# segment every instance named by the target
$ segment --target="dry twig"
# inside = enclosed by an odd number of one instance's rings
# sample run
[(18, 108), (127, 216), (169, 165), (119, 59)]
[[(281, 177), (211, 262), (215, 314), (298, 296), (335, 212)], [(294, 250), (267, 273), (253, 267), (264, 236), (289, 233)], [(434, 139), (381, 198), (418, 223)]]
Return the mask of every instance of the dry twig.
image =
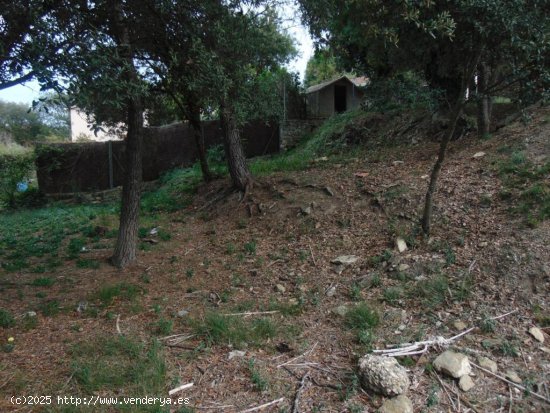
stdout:
[(238, 413), (248, 413), (256, 411), (261, 410), (272, 405), (278, 404), (285, 400), (285, 398), (283, 397), (278, 399), (277, 399), (267, 403), (263, 404), (259, 406), (244, 410), (243, 410)]
[(296, 392), (295, 398), (293, 403), (292, 412), (293, 413), (299, 413), (299, 399), (302, 392), (305, 386), (306, 380), (308, 380), (309, 376), (309, 370), (308, 372), (304, 374), (302, 378), (299, 386)]
[(192, 382), (177, 387), (173, 389), (168, 392), (169, 396), (171, 396), (176, 393), (181, 391), (185, 390), (194, 386), (194, 383)]
[(225, 313), (222, 315), (229, 316), (242, 316), (261, 315), (272, 314), (279, 313), (278, 309), (273, 311), (267, 311), (251, 312), (231, 313)]

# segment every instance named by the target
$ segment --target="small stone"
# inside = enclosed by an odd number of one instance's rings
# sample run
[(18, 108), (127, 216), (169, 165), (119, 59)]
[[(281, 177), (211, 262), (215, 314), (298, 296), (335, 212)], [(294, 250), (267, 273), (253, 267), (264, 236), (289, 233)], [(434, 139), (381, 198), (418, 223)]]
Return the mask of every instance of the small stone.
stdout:
[(404, 161), (398, 160), (397, 161), (393, 161), (393, 165), (396, 166), (404, 164)]
[(230, 352), (229, 352), (228, 356), (228, 360), (230, 360), (234, 358), (239, 358), (244, 357), (246, 353), (245, 351), (235, 350)]
[(479, 245), (480, 248), (484, 248), (488, 246), (488, 242), (484, 241), (485, 242), (480, 242)]
[(462, 391), (467, 392), (472, 389), (475, 385), (475, 384), (469, 375), (465, 375), (460, 378), (459, 383), (459, 387)]
[(539, 328), (535, 327), (531, 327), (529, 330), (529, 332), (535, 339), (536, 340), (541, 343), (544, 343), (545, 339), (545, 338), (542, 332)]
[(308, 291), (308, 287), (305, 285), (300, 285), (298, 288), (299, 290), (303, 292), (307, 292)]
[(342, 255), (332, 260), (331, 263), (339, 265), (350, 265), (358, 261), (359, 257), (355, 255)]
[(468, 357), (466, 355), (447, 350), (436, 358), (434, 362), (434, 366), (436, 370), (442, 372), (455, 378), (459, 378), (463, 376), (471, 373), (471, 368)]
[(403, 395), (390, 399), (386, 400), (378, 411), (380, 413), (413, 413), (413, 405), (410, 399)]
[(333, 297), (336, 293), (336, 286), (331, 286), (326, 292), (326, 296), (329, 297)]
[(328, 186), (324, 188), (325, 192), (330, 196), (334, 196), (335, 193), (334, 192), (332, 188)]
[(500, 347), (502, 344), (502, 339), (496, 338), (487, 338), (489, 339), (484, 339), (482, 342), (482, 346), (486, 348), (487, 349), (492, 349)]
[(546, 347), (540, 347), (540, 350), (547, 354), (550, 354), (550, 349)]
[(512, 370), (508, 370), (507, 372), (506, 370), (505, 378), (515, 383), (520, 384), (522, 383), (522, 380), (516, 372)]
[(399, 364), (395, 358), (372, 355), (366, 355), (359, 360), (359, 369), (362, 385), (367, 389), (388, 396), (396, 396), (406, 392), (410, 385), (410, 381), (408, 377), (406, 369)]
[(291, 298), (288, 300), (288, 304), (293, 306), (298, 304), (298, 300), (295, 298)]
[(457, 330), (457, 331), (461, 331), (466, 329), (467, 327), (466, 323), (465, 323), (462, 321), (458, 320), (453, 323), (453, 328)]
[(177, 312), (177, 316), (181, 318), (187, 317), (189, 315), (189, 311), (184, 309), (181, 310)]
[(399, 263), (398, 270), (399, 272), (403, 272), (409, 269), (411, 267), (407, 264), (404, 263), (400, 264)]
[(282, 294), (286, 292), (286, 288), (281, 284), (277, 284), (276, 286), (276, 290), (280, 293)]
[(308, 207), (301, 207), (301, 213), (304, 215), (310, 215), (312, 213), (312, 209), (309, 205)]
[(485, 357), (480, 356), (478, 359), (479, 366), (480, 366), (492, 372), (493, 373), (497, 373), (498, 369), (497, 363), (490, 359)]
[(349, 309), (349, 307), (345, 305), (342, 305), (337, 307), (332, 310), (333, 313), (342, 317), (343, 317), (348, 313)]
[(32, 318), (37, 316), (37, 313), (34, 311), (29, 311), (25, 313), (25, 317)]
[(474, 158), (480, 158), (486, 155), (485, 152), (478, 152), (474, 154), (473, 157)]
[(407, 250), (408, 248), (406, 242), (403, 238), (399, 237), (395, 240), (395, 245), (398, 251), (401, 253)]
[(405, 324), (401, 324), (398, 328), (399, 331), (404, 331), (406, 329), (406, 325)]

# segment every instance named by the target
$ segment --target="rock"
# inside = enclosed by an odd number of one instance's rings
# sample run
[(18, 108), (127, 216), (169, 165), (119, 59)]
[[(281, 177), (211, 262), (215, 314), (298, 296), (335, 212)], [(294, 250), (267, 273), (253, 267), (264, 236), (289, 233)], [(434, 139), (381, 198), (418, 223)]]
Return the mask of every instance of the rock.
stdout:
[(349, 307), (345, 305), (341, 305), (333, 309), (332, 312), (337, 315), (344, 317), (348, 312), (349, 311)]
[(339, 265), (350, 265), (358, 261), (359, 257), (355, 255), (342, 255), (332, 260), (331, 263)]
[(403, 264), (399, 264), (398, 269), (399, 272), (403, 272), (409, 269), (411, 267), (407, 264), (401, 263)]
[(31, 318), (38, 316), (36, 315), (38, 314), (34, 311), (29, 311), (24, 314), (24, 317)]
[(390, 399), (386, 400), (378, 411), (380, 413), (412, 413), (414, 412), (412, 403), (410, 399), (403, 395)]
[(332, 188), (328, 186), (324, 188), (324, 191), (330, 196), (334, 196), (335, 194)]
[(393, 161), (393, 165), (396, 166), (405, 164), (404, 163), (404, 161), (398, 160), (397, 161)]
[(406, 242), (403, 238), (399, 237), (395, 240), (395, 245), (398, 251), (401, 253), (407, 250), (408, 248)]
[(484, 241), (485, 242), (480, 242), (479, 245), (480, 248), (484, 248), (488, 246), (488, 242)]
[(329, 297), (333, 297), (336, 293), (336, 286), (331, 286), (326, 292), (326, 296)]
[(507, 372), (506, 370), (505, 378), (515, 383), (520, 384), (522, 383), (522, 380), (516, 372), (512, 370), (508, 370)]
[(485, 152), (478, 152), (474, 154), (473, 157), (474, 158), (480, 158), (486, 155)]
[(280, 293), (282, 294), (286, 292), (286, 288), (281, 284), (277, 284), (276, 286), (276, 290)]
[(177, 316), (181, 318), (187, 317), (189, 315), (189, 311), (184, 309), (181, 310), (177, 312)]
[(288, 304), (293, 306), (298, 304), (298, 300), (295, 298), (291, 298), (288, 300)]
[(480, 356), (478, 359), (479, 366), (480, 366), (492, 372), (493, 373), (497, 373), (498, 369), (497, 363), (490, 359), (485, 357)]
[(447, 350), (436, 358), (434, 362), (434, 366), (436, 370), (442, 372), (455, 378), (459, 378), (472, 372), (468, 357), (466, 355)]
[(469, 375), (465, 375), (460, 378), (459, 383), (459, 387), (462, 391), (467, 392), (472, 389), (475, 385), (475, 384)]
[(154, 235), (158, 234), (159, 229), (156, 227), (154, 228), (152, 228), (149, 232), (150, 235)]
[(87, 310), (88, 306), (88, 302), (86, 301), (80, 301), (77, 306), (76, 311), (79, 313), (81, 313)]
[(362, 384), (365, 388), (387, 396), (395, 396), (406, 392), (411, 384), (405, 368), (400, 365), (395, 358), (372, 355), (366, 355), (359, 360), (359, 372)]
[(235, 350), (230, 352), (229, 352), (228, 356), (228, 360), (230, 360), (234, 358), (239, 358), (244, 357), (246, 353), (245, 351)]
[(461, 331), (466, 329), (467, 328), (467, 324), (462, 321), (458, 320), (453, 323), (453, 329), (454, 327), (457, 331)]
[(531, 327), (529, 330), (529, 332), (533, 337), (536, 340), (541, 343), (544, 343), (545, 338), (542, 332), (539, 328), (535, 327)]
[(312, 212), (312, 208), (309, 206), (305, 207), (301, 207), (301, 209), (300, 210), (303, 215), (310, 215)]
[(547, 354), (550, 354), (550, 349), (546, 347), (540, 347), (540, 350)]
[(484, 347), (487, 349), (492, 349), (501, 347), (503, 341), (501, 340), (503, 339), (495, 338), (487, 338), (489, 339), (484, 339), (481, 344)]

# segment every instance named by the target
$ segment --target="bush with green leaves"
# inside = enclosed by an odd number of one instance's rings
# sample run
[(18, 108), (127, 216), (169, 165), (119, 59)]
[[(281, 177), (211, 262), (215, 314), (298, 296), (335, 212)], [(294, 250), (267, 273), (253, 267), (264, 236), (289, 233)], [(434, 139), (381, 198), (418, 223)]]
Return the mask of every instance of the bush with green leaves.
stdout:
[(34, 155), (32, 152), (22, 151), (24, 152), (12, 153), (4, 153), (0, 154), (0, 204), (11, 207), (15, 206), (17, 190), (17, 184), (28, 179), (34, 169)]

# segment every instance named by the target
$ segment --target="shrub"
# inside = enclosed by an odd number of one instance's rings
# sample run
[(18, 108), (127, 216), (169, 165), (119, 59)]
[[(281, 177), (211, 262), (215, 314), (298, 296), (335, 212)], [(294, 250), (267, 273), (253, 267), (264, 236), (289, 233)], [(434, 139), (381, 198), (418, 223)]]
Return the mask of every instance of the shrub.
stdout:
[(17, 187), (19, 183), (23, 182), (30, 177), (31, 172), (34, 170), (34, 154), (31, 152), (17, 152), (13, 153), (0, 153), (0, 203), (10, 207), (15, 207), (16, 201)]

